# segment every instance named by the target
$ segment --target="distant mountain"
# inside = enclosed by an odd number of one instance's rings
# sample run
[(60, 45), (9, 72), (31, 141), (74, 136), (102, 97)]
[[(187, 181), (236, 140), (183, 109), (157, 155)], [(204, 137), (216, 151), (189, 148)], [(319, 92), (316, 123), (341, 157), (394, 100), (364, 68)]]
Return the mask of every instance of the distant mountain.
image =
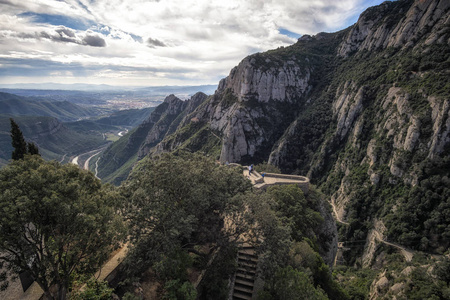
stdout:
[(171, 94), (178, 95), (182, 94), (189, 95), (193, 95), (198, 92), (201, 92), (205, 94), (210, 95), (214, 93), (217, 88), (217, 85), (202, 85), (198, 86), (161, 86), (147, 87), (138, 89), (139, 91), (158, 94), (167, 94), (165, 95)]
[(136, 86), (114, 86), (103, 84), (99, 85), (91, 84), (82, 84), (78, 83), (74, 84), (47, 83), (23, 83), (25, 84), (19, 83), (21, 84), (0, 84), (0, 89), (21, 89), (44, 90), (66, 90), (77, 91), (75, 90), (82, 91), (116, 91), (131, 90), (141, 88)]
[(68, 84), (46, 83), (40, 84), (0, 84), (0, 89), (5, 89), (6, 92), (8, 89), (15, 90), (44, 90), (77, 91), (102, 92), (111, 91), (141, 91), (162, 93), (166, 93), (166, 95), (173, 93), (193, 94), (199, 91), (209, 94), (213, 94), (218, 85), (180, 86), (152, 86), (148, 87), (134, 86), (114, 86), (102, 84), (103, 85), (85, 84)]
[[(68, 128), (56, 118), (40, 116), (15, 116), (14, 119), (21, 129), (26, 140), (30, 142), (34, 142), (39, 148), (40, 152), (45, 159), (54, 159), (60, 161), (65, 157), (67, 159), (72, 155), (77, 155), (99, 147), (107, 143), (100, 134), (85, 134), (76, 132)], [(0, 115), (0, 166), (6, 164), (11, 157), (12, 149), (10, 133), (10, 116), (4, 115)]]
[(62, 121), (72, 121), (97, 115), (98, 113), (96, 110), (85, 108), (67, 101), (34, 101), (24, 97), (12, 94), (0, 92), (0, 113), (15, 116), (44, 116), (55, 117)]
[(137, 109), (123, 110), (115, 112), (108, 116), (97, 119), (91, 119), (65, 123), (65, 126), (78, 132), (84, 132), (101, 131), (99, 132), (109, 131), (120, 130), (124, 127), (135, 127), (142, 123), (153, 111), (156, 107), (148, 107), (150, 108)]

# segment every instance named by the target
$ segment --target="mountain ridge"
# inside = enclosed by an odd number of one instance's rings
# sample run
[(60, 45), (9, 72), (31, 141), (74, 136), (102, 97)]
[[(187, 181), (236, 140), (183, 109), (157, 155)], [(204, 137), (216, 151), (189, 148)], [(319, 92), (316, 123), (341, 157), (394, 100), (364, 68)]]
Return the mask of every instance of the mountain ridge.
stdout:
[[(336, 33), (320, 33), (314, 36), (304, 36), (291, 46), (248, 56), (220, 82), (215, 94), (207, 98), (181, 122), (172, 125), (178, 129), (149, 146), (139, 157), (181, 150), (200, 151), (216, 157), (222, 162), (256, 163), (266, 161), (281, 168), (284, 172), (306, 175), (332, 197), (341, 218), (349, 223), (346, 235), (348, 239), (357, 239), (367, 235), (371, 225), (360, 222), (362, 216), (371, 219), (377, 218), (386, 223), (386, 235), (392, 240), (416, 249), (441, 252), (448, 248), (445, 216), (448, 189), (444, 188), (449, 176), (447, 168), (450, 146), (450, 87), (448, 82), (450, 31), (449, 1), (427, 1), (400, 0), (393, 2), (385, 2), (364, 12), (355, 25)], [(419, 195), (429, 193), (439, 200), (426, 208), (426, 215), (412, 209), (413, 216), (397, 207), (410, 207)], [(424, 223), (436, 222), (441, 225), (431, 228), (424, 226), (414, 227), (413, 220), (418, 218)], [(428, 237), (421, 242), (421, 237)]]

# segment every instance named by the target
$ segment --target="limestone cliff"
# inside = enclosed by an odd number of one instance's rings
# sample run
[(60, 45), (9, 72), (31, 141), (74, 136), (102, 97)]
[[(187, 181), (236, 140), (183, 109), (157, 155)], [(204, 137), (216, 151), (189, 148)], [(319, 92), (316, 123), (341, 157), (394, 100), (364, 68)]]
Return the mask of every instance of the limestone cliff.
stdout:
[[(267, 160), (273, 145), (283, 134), (285, 130), (307, 103), (307, 95), (318, 85), (319, 79), (316, 75), (328, 68), (327, 64), (341, 35), (319, 34), (318, 36), (303, 38), (290, 48), (281, 48), (272, 52), (255, 54), (246, 58), (236, 67), (232, 69), (228, 77), (221, 81), (215, 94), (206, 102), (189, 116), (189, 120), (181, 123), (181, 127), (186, 126), (185, 130), (180, 130), (156, 147), (156, 153), (164, 151), (172, 151), (182, 145), (186, 147), (186, 137), (187, 126), (191, 126), (190, 120), (194, 120), (207, 127), (213, 133), (208, 136), (213, 140), (220, 139), (219, 159), (223, 162), (254, 162)], [(323, 55), (309, 54), (315, 51), (320, 51)]]
[(352, 28), (337, 51), (340, 56), (347, 56), (351, 53), (366, 50), (376, 50), (389, 47), (402, 48), (415, 47), (417, 42), (425, 37), (425, 44), (429, 45), (434, 43), (445, 44), (449, 42), (448, 31), (450, 20), (448, 13), (450, 6), (450, 2), (446, 0), (432, 1), (403, 1), (385, 2), (378, 6), (370, 8), (361, 15), (358, 21)]

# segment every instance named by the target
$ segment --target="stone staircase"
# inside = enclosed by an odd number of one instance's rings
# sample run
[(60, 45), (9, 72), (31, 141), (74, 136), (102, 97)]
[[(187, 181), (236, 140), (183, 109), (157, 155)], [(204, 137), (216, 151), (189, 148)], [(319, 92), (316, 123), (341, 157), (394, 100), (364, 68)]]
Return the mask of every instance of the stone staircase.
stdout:
[(243, 246), (238, 252), (237, 262), (239, 266), (235, 275), (234, 286), (232, 291), (231, 300), (248, 300), (252, 299), (256, 277), (256, 273), (258, 260), (254, 247), (250, 246)]

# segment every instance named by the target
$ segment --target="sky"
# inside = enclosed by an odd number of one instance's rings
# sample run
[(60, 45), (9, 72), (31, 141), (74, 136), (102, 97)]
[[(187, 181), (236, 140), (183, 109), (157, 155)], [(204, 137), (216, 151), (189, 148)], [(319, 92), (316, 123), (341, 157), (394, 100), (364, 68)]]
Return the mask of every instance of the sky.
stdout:
[(334, 32), (345, 28), (355, 23), (361, 13), (368, 7), (380, 4), (383, 0), (194, 0), (0, 0), (0, 84), (29, 83), (63, 83), (106, 84), (116, 86), (148, 86), (217, 84), (220, 79), (226, 77), (231, 69), (248, 55), (293, 44), (303, 34), (313, 35), (322, 32)]

